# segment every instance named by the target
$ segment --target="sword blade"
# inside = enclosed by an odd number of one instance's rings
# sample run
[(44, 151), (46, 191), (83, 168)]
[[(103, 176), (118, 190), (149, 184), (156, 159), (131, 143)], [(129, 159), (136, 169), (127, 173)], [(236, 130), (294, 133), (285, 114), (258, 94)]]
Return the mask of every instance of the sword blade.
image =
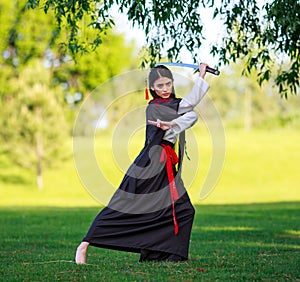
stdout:
[(167, 62), (159, 62), (161, 63), (157, 63), (155, 66), (161, 65), (172, 66), (186, 67), (196, 69), (198, 69), (199, 66), (194, 64), (181, 63)]
[[(154, 66), (162, 65), (171, 66), (186, 67), (196, 69), (198, 70), (199, 66), (194, 64), (181, 63), (171, 62), (162, 62), (158, 63)], [(219, 75), (220, 73), (220, 71), (207, 66), (206, 69), (206, 71), (215, 75)]]

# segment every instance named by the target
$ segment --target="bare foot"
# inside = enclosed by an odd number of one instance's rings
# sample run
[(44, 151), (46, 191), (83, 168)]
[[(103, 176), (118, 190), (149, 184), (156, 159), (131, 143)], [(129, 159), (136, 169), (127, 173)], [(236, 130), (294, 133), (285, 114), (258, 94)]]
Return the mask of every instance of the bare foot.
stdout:
[(89, 245), (89, 243), (87, 242), (82, 242), (78, 247), (76, 251), (75, 260), (76, 264), (85, 264), (86, 262), (86, 255), (87, 249)]

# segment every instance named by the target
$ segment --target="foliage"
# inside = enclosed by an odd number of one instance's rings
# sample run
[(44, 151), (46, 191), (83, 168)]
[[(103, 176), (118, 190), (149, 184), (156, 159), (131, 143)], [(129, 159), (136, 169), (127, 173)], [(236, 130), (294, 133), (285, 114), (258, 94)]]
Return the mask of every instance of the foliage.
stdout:
[(46, 59), (45, 55), (49, 49), (53, 38), (54, 19), (32, 11), (25, 11), (24, 1), (3, 1), (0, 16), (1, 25), (4, 27), (0, 34), (1, 41), (0, 50), (2, 55), (0, 59), (1, 68), (0, 69), (2, 86), (0, 91), (1, 127), (0, 139), (3, 144), (3, 148), (13, 161), (20, 166), (36, 173), (39, 189), (44, 185), (42, 177), (44, 169), (55, 164), (66, 157), (64, 144), (69, 131), (65, 118), (63, 92), (52, 84), (52, 73), (45, 65)]
[(53, 16), (49, 15), (46, 17), (39, 11), (33, 11), (25, 9), (24, 1), (2, 1), (1, 5), (0, 18), (2, 28), (0, 35), (1, 40), (0, 47), (1, 53), (0, 62), (3, 64), (12, 66), (16, 72), (26, 65), (32, 59), (40, 58), (41, 59), (45, 58), (45, 51), (49, 48), (51, 48), (51, 44), (55, 42), (55, 37), (58, 35), (54, 32), (55, 22)]
[[(300, 59), (299, 52), (300, 44), (299, 35), (300, 25), (299, 14), (300, 6), (299, 1), (289, 0), (276, 0), (265, 3), (262, 7), (258, 6), (258, 0), (250, 0), (234, 2), (223, 0), (218, 4), (213, 0), (191, 1), (182, 0), (178, 1), (130, 1), (126, 0), (110, 1), (87, 0), (79, 1), (68, 0), (60, 1), (47, 0), (42, 5), (45, 12), (54, 11), (57, 22), (58, 30), (65, 28), (69, 33), (69, 37), (65, 43), (67, 51), (73, 56), (82, 51), (87, 51), (90, 42), (92, 47), (98, 46), (101, 42), (106, 30), (112, 27), (114, 23), (111, 14), (113, 4), (117, 4), (120, 12), (125, 13), (132, 24), (143, 28), (146, 36), (148, 52), (150, 56), (143, 63), (144, 67), (148, 62), (152, 65), (161, 59), (165, 49), (167, 57), (171, 60), (177, 59), (181, 50), (185, 48), (191, 53), (195, 61), (202, 41), (204, 40), (202, 32), (203, 26), (200, 15), (202, 9), (209, 6), (215, 8), (214, 17), (220, 16), (226, 28), (226, 35), (221, 46), (212, 46), (212, 53), (220, 56), (220, 64), (227, 64), (240, 58), (248, 58), (247, 65), (245, 71), (250, 72), (252, 68), (259, 69), (259, 83), (269, 80), (271, 76), (270, 65), (275, 64), (279, 66), (283, 63), (275, 58), (279, 56), (287, 60), (289, 67), (285, 69), (278, 68), (275, 77), (281, 94), (287, 96), (288, 91), (295, 94), (299, 86)], [(97, 35), (90, 40), (82, 35), (82, 31), (88, 28), (97, 30)], [(27, 8), (35, 8), (40, 7), (40, 0), (27, 0)], [(80, 26), (86, 14), (89, 18), (84, 26)]]
[(38, 184), (42, 189), (42, 171), (44, 166), (54, 164), (56, 159), (60, 159), (66, 157), (64, 153), (64, 144), (69, 131), (64, 116), (62, 95), (58, 89), (49, 89), (50, 73), (37, 62), (23, 69), (20, 73), (20, 78), (11, 77), (10, 82), (14, 87), (15, 90), (4, 96), (0, 104), (1, 112), (1, 117), (0, 126), (2, 129), (0, 135), (1, 140), (4, 141), (4, 148), (15, 162), (25, 168), (37, 170)]
[[(112, 27), (114, 23), (109, 13), (108, 8), (112, 3), (93, 1), (77, 1), (70, 0), (66, 1), (45, 1), (42, 8), (46, 14), (52, 11), (54, 11), (57, 24), (57, 32), (60, 33), (66, 25), (68, 26), (66, 34), (66, 39), (67, 43), (61, 42), (62, 51), (67, 51), (74, 57), (80, 52), (86, 52), (90, 46), (95, 47), (102, 43), (102, 37), (108, 29)], [(25, 8), (40, 8), (40, 0), (33, 0), (26, 3)], [(86, 38), (85, 30), (90, 28), (97, 32), (88, 38)], [(87, 16), (87, 19), (84, 17)]]
[(97, 49), (92, 52), (90, 52), (76, 58), (76, 62), (71, 62), (63, 63), (52, 69), (57, 84), (65, 85), (64, 87), (66, 92), (74, 96), (74, 93), (78, 92), (85, 96), (95, 89), (99, 85), (129, 68), (134, 67), (136, 61), (131, 57), (134, 50), (134, 44), (126, 44), (124, 37), (121, 35), (115, 34), (111, 31), (107, 31), (106, 37), (101, 41), (103, 42)]
[[(247, 58), (247, 63), (244, 70), (249, 73), (253, 70), (258, 70), (258, 80), (260, 84), (270, 79), (274, 70), (277, 75), (274, 75), (276, 84), (279, 88), (280, 94), (286, 97), (288, 92), (296, 94), (299, 87), (300, 75), (299, 77), (300, 69), (300, 2), (292, 0), (280, 0), (268, 1), (260, 8), (257, 0), (238, 1), (232, 4), (231, 1), (223, 0), (221, 8), (215, 8), (215, 16), (220, 14), (223, 18), (227, 34), (223, 39), (223, 46), (212, 48), (212, 54), (219, 54), (222, 61), (227, 64), (241, 58)], [(274, 69), (274, 64), (278, 65), (277, 69)]]
[[(126, 67), (131, 66), (132, 60), (133, 45), (127, 45), (123, 35), (107, 32), (102, 45), (95, 52), (91, 52), (84, 56), (77, 58), (77, 64), (64, 51), (64, 44), (58, 44), (67, 40), (68, 34), (55, 29), (55, 14), (49, 10), (47, 17), (41, 9), (34, 10), (26, 9), (26, 1), (13, 1), (5, 0), (0, 3), (0, 22), (1, 26), (0, 39), (0, 81), (1, 85), (0, 94), (0, 140), (4, 143), (3, 148), (8, 155), (20, 166), (36, 172), (41, 186), (42, 171), (66, 157), (64, 145), (70, 134), (76, 112), (76, 104), (99, 84), (118, 74)], [(85, 32), (91, 36), (97, 36), (95, 29)], [(70, 106), (68, 109), (66, 100)]]
[[(110, 29), (101, 32), (100, 34), (98, 29), (85, 27), (85, 24), (88, 20), (88, 15), (81, 15), (81, 20), (76, 29), (80, 28), (81, 32), (80, 38), (84, 39), (94, 37), (103, 43), (98, 49), (77, 57), (75, 63), (65, 51), (66, 42), (74, 37), (63, 30), (59, 29), (55, 29), (55, 16), (52, 10), (47, 10), (47, 15), (46, 17), (41, 9), (34, 10), (26, 9), (26, 0), (14, 2), (8, 1), (4, 1), (2, 9), (0, 13), (0, 19), (4, 27), (0, 34), (0, 50), (3, 55), (0, 59), (0, 62), (7, 70), (10, 65), (12, 68), (11, 72), (15, 75), (32, 60), (39, 58), (52, 73), (53, 78), (52, 83), (53, 85), (61, 84), (65, 90), (74, 95), (75, 92), (79, 92), (83, 95), (91, 91), (101, 83), (116, 75), (125, 69), (133, 66), (132, 56), (134, 45), (126, 43), (123, 35), (113, 33)], [(72, 55), (80, 53), (77, 48), (76, 51), (71, 51)], [(57, 9), (63, 9), (60, 5)], [(74, 46), (79, 43), (72, 43)], [(72, 19), (68, 18), (72, 23)]]

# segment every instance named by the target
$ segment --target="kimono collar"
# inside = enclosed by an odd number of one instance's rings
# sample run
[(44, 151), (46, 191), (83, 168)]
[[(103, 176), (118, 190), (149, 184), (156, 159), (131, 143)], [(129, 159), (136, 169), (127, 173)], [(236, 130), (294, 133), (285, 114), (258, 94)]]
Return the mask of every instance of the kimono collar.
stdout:
[(168, 103), (170, 100), (170, 98), (156, 98), (152, 99), (149, 103), (150, 104), (154, 104), (152, 103), (159, 104)]

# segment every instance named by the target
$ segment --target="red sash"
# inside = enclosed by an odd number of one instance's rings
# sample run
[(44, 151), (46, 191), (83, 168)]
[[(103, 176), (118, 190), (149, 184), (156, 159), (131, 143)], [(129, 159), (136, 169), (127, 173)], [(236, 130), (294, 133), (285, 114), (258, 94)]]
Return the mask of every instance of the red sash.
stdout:
[(173, 168), (173, 164), (174, 165), (178, 163), (178, 158), (174, 150), (170, 145), (162, 144), (163, 148), (162, 153), (161, 152), (160, 162), (166, 161), (166, 166), (169, 184), (170, 188), (170, 192), (172, 203), (172, 208), (174, 227), (174, 234), (177, 235), (178, 233), (178, 224), (176, 219), (175, 206), (175, 201), (179, 199), (179, 197), (174, 178)]

